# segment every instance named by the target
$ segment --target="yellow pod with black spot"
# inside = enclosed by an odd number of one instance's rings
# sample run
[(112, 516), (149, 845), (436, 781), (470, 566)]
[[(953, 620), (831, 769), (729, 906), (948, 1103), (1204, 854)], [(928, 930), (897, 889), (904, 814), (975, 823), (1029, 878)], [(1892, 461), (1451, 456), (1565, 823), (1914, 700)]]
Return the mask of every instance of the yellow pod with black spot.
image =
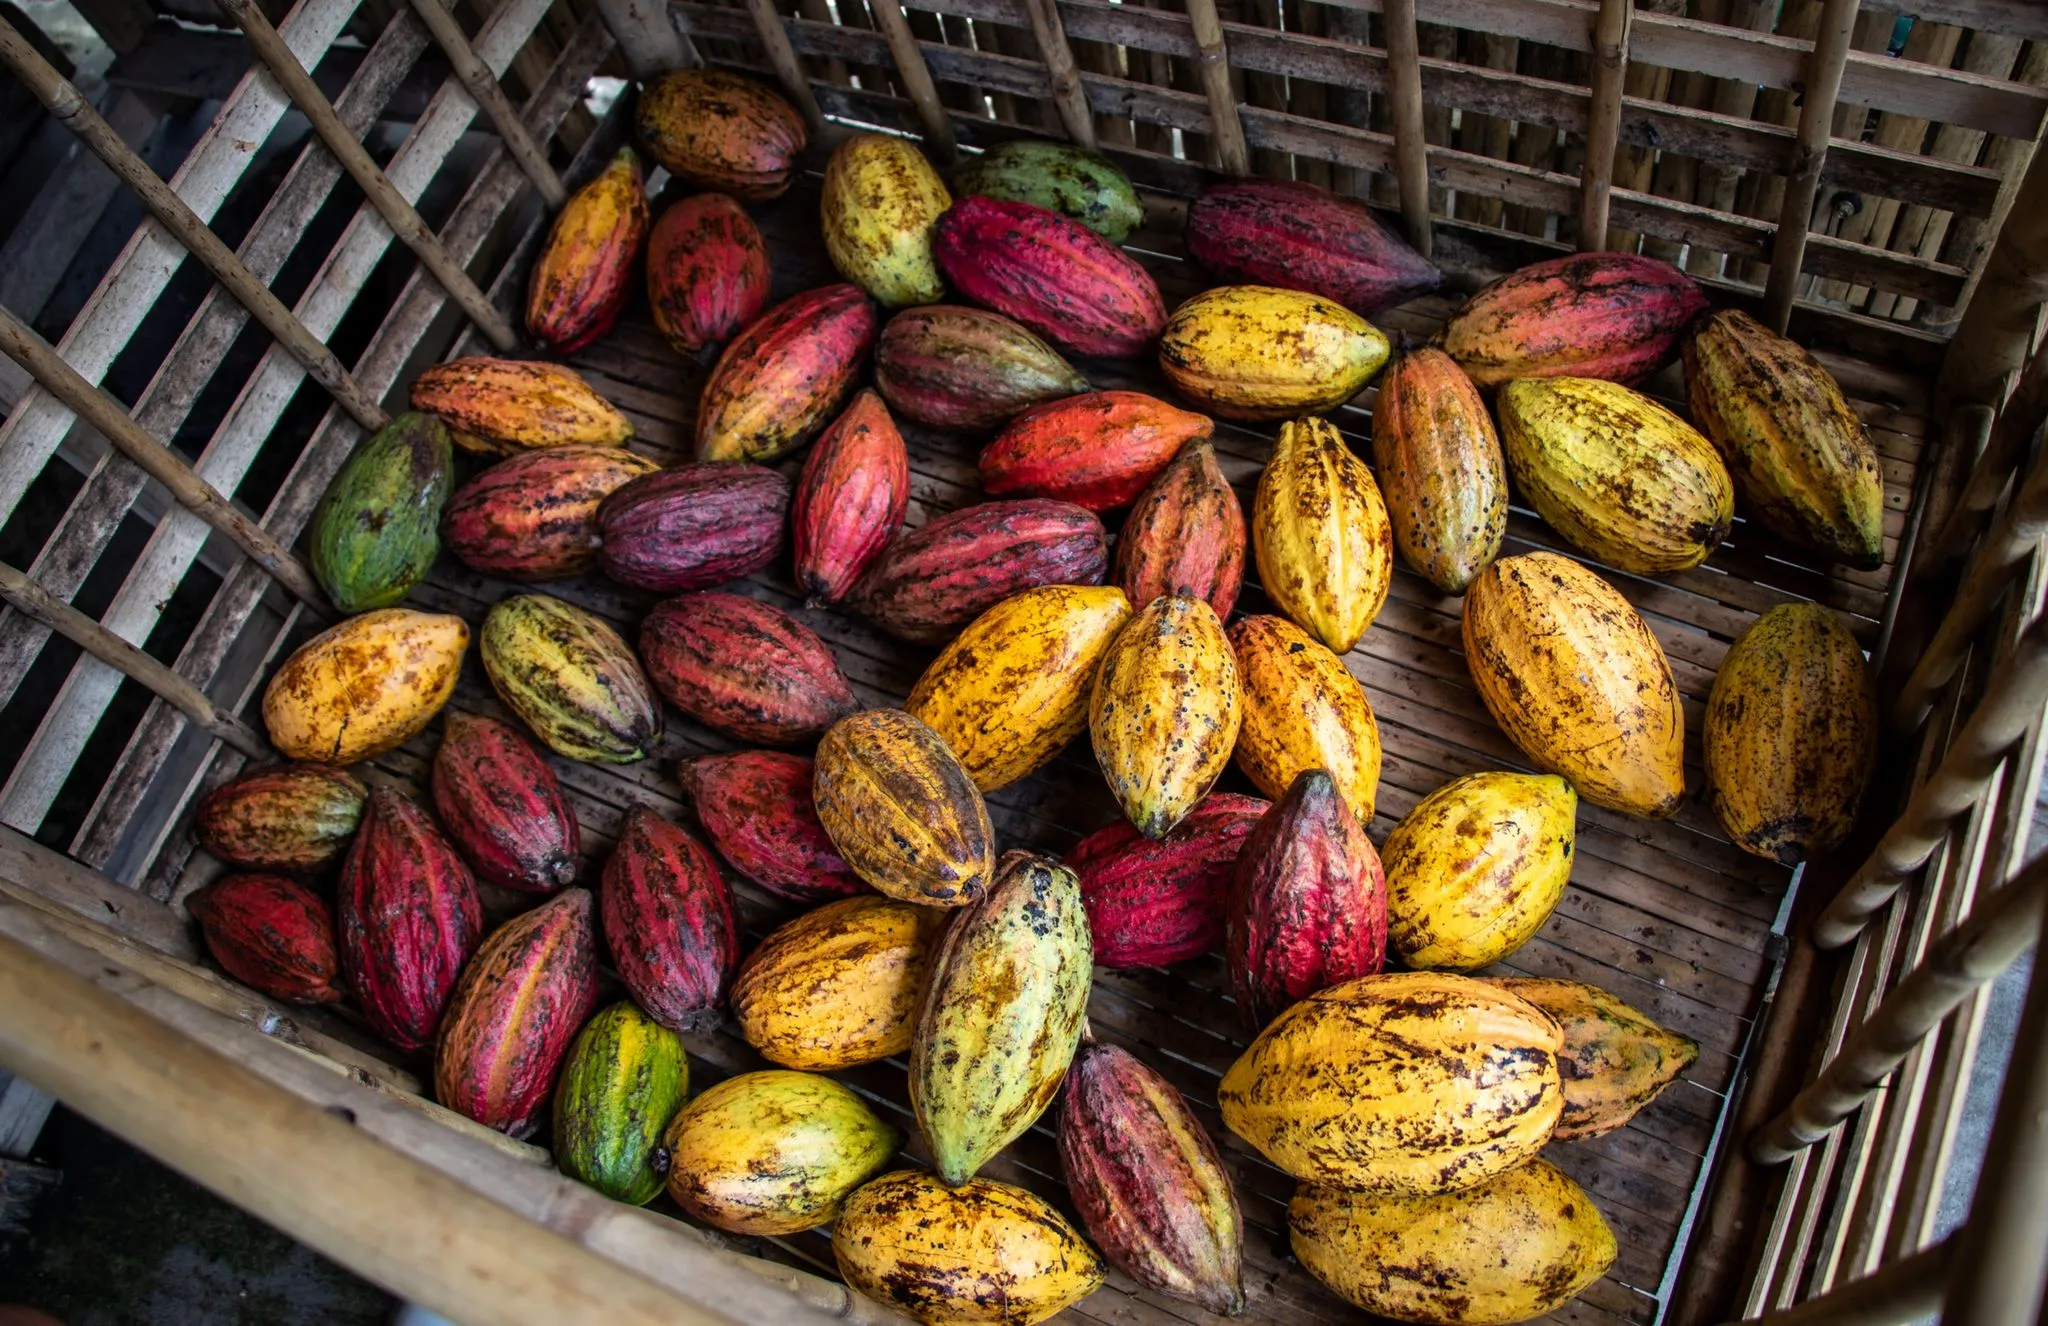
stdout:
[(799, 915), (772, 932), (746, 960), (732, 985), (731, 1004), (743, 1038), (767, 1059), (784, 1067), (825, 1072), (870, 1062), (909, 1050), (919, 1001), (948, 913), (872, 894), (838, 900)]
[(1531, 938), (1543, 925), (1564, 894), (1573, 863), (1577, 797), (1562, 776), (1485, 772), (1454, 780), (1425, 797), (1387, 837), (1381, 854), (1388, 885), (1388, 941), (1410, 968), (1470, 971), (1501, 960)]
[(1559, 1062), (1565, 1105), (1552, 1137), (1556, 1140), (1596, 1137), (1622, 1127), (1698, 1058), (1698, 1045), (1689, 1038), (1665, 1028), (1616, 997), (1588, 983), (1560, 979), (1516, 978), (1497, 981), (1503, 988), (1545, 1010), (1559, 1025), (1565, 1039)]
[(903, 710), (876, 709), (843, 718), (826, 731), (816, 750), (812, 797), (821, 824), (838, 853), (863, 880), (888, 897), (926, 905), (959, 907), (983, 895), (995, 870), (994, 833), (981, 792), (941, 737), (922, 721)]
[(945, 289), (931, 249), (934, 226), (953, 200), (943, 180), (917, 147), (906, 139), (880, 134), (860, 134), (846, 140), (834, 152), (825, 170), (820, 207), (826, 251), (841, 274), (886, 306), (900, 307), (937, 302)]
[(1200, 293), (1180, 305), (1170, 317), (1160, 338), (1159, 359), (1164, 374), (1177, 390), (1208, 412), (1226, 418), (1252, 421), (1284, 419), (1336, 407), (1357, 395), (1386, 362), (1392, 347), (1380, 331), (1341, 304), (1307, 292), (1260, 286), (1224, 286)]
[(1161, 838), (1205, 796), (1228, 763), (1240, 729), (1240, 682), (1235, 656), (1220, 620), (1206, 601), (1183, 596), (1161, 596), (1135, 615), (1111, 643), (1097, 672), (1089, 709), (1089, 724), (1096, 761), (1129, 821), (1147, 838)]
[(348, 618), (309, 641), (289, 657), (266, 687), (261, 710), (272, 745), (287, 758), (342, 767), (393, 749), (424, 728), (452, 696), (471, 633), (461, 617), (389, 607)]
[(1334, 653), (1289, 621), (1265, 614), (1242, 618), (1229, 632), (1241, 679), (1243, 716), (1234, 752), (1236, 765), (1268, 799), (1280, 800), (1302, 771), (1325, 769), (1361, 826), (1372, 821), (1382, 760), (1381, 740), (1374, 713), (1363, 687)]
[(1256, 564), (1266, 593), (1286, 615), (1340, 655), (1351, 650), (1384, 606), (1393, 574), (1393, 537), (1387, 509), (1371, 471), (1352, 453), (1338, 429), (1322, 418), (1303, 418), (1283, 425), (1255, 494), (1251, 533)]

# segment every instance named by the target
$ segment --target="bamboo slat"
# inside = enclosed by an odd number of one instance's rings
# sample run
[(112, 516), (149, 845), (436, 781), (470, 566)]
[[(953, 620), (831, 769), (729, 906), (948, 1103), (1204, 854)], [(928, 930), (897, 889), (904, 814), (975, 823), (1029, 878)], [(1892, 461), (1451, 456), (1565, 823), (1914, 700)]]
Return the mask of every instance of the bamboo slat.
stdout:
[(1230, 78), (1229, 56), (1224, 43), (1223, 28), (1214, 0), (1185, 0), (1186, 11), (1195, 47), (1196, 67), (1211, 116), (1211, 140), (1217, 155), (1217, 163), (1225, 174), (1240, 178), (1251, 173), (1251, 163)]
[(1399, 202), (1407, 237), (1412, 246), (1425, 258), (1433, 256), (1432, 209), (1420, 77), (1420, 53), (1414, 0), (1387, 0), (1385, 39), (1389, 72), (1388, 100), (1394, 131)]
[(1581, 252), (1598, 251), (1607, 247), (1614, 166), (1619, 135), (1621, 99), (1627, 79), (1630, 35), (1634, 10), (1632, 0), (1602, 0), (1593, 30), (1591, 111), (1587, 131), (1587, 150), (1581, 176), (1578, 216), (1578, 246)]
[(1763, 320), (1766, 326), (1783, 335), (1804, 266), (1810, 222), (1826, 154), (1860, 0), (1827, 0), (1820, 15), (1800, 108), (1795, 153), (1786, 177), (1766, 285)]
[(755, 32), (785, 92), (803, 114), (814, 135), (822, 131), (824, 120), (807, 75), (798, 60), (785, 30), (783, 17), (775, 8), (774, 0), (746, 0), (746, 8), (753, 21)]
[(1871, 1274), (1790, 1308), (1748, 1319), (1744, 1326), (1902, 1326), (1936, 1311), (1951, 1280), (1950, 1267), (1954, 1254), (1953, 1240), (1944, 1241), (1892, 1263)]
[(1053, 105), (1068, 137), (1084, 149), (1093, 151), (1096, 146), (1093, 115), (1081, 86), (1079, 71), (1065, 35), (1056, 0), (1020, 0), (1030, 20), (1031, 28), (1050, 78)]
[(2015, 191), (2006, 222), (1982, 268), (1976, 296), (1971, 299), (1943, 362), (1937, 391), (1945, 402), (1980, 402), (1996, 406), (2003, 400), (2005, 378), (2023, 365), (2031, 351), (2038, 310), (2048, 299), (2048, 152), (2036, 152)]
[(898, 78), (917, 109), (926, 143), (942, 166), (950, 167), (957, 158), (957, 145), (950, 121), (914, 34), (900, 4), (893, 0), (876, 0), (872, 10), (876, 25), (884, 35)]
[(558, 209), (567, 200), (567, 193), (541, 148), (530, 135), (498, 83), (497, 75), (477, 54), (454, 16), (437, 0), (412, 0), (413, 11), (432, 35), (467, 90), (486, 113), (511, 156), (550, 209)]
[(617, 44), (633, 78), (646, 79), (672, 69), (701, 66), (702, 57), (671, 23), (664, 0), (592, 0), (593, 6)]

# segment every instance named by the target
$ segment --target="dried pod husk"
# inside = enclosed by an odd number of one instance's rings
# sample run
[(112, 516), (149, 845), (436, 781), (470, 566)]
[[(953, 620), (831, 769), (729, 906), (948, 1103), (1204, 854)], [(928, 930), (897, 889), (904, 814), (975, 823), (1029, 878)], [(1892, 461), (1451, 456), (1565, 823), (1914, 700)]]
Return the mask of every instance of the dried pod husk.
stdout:
[(314, 763), (270, 766), (240, 776), (205, 795), (194, 812), (193, 833), (199, 846), (229, 865), (256, 871), (316, 872), (334, 863), (345, 851), (361, 819), (368, 792), (363, 782), (343, 770)]
[(1251, 535), (1256, 562), (1266, 594), (1290, 618), (1340, 655), (1352, 650), (1384, 605), (1393, 574), (1392, 530), (1387, 510), (1370, 470), (1353, 454), (1337, 429), (1322, 418), (1306, 418), (1284, 423), (1255, 493)]
[(232, 976), (262, 993), (293, 1004), (332, 1004), (345, 999), (336, 947), (334, 919), (322, 897), (298, 882), (280, 875), (243, 874), (226, 876), (188, 898), (187, 909), (199, 923), (210, 955)]
[(1852, 827), (1875, 764), (1878, 722), (1875, 681), (1858, 642), (1838, 615), (1820, 604), (1776, 605), (1749, 627), (1724, 656), (1710, 692), (1703, 727), (1703, 762), (1715, 815), (1733, 840), (1748, 852), (1789, 865), (1824, 854), (1840, 844)]
[(1235, 657), (1218, 617), (1205, 601), (1171, 595), (1157, 599), (1134, 615), (1104, 654), (1090, 699), (1089, 724), (1096, 760), (1127, 818), (1146, 838), (1159, 838), (1181, 820), (1206, 794), (1227, 765), (1241, 724), (1240, 682)]
[(349, 617), (310, 640), (288, 658), (266, 687), (261, 711), (272, 746), (289, 759), (339, 766), (349, 765), (395, 748), (424, 728), (452, 696), (470, 635), (461, 617), (391, 607)]
[(1034, 1326), (1089, 1296), (1102, 1282), (1106, 1271), (1097, 1253), (1054, 1207), (1027, 1190), (988, 1180), (976, 1180), (954, 1189), (927, 1172), (905, 1170), (883, 1175), (849, 1197), (833, 1233), (833, 1251), (841, 1275), (857, 1292), (933, 1326)]
[(1270, 805), (1265, 799), (1214, 792), (1161, 838), (1149, 839), (1122, 820), (1084, 838), (1064, 861), (1076, 873), (1089, 919), (1095, 965), (1102, 968), (1160, 967), (1195, 958), (1220, 947), (1225, 937), (1229, 895), (1243, 841)]
[(746, 211), (729, 195), (713, 192), (693, 195), (668, 208), (654, 224), (648, 246), (647, 281), (651, 315), (658, 330), (680, 354), (693, 357), (728, 338), (761, 315), (771, 291), (771, 266), (764, 239)]
[(1333, 300), (1363, 317), (1411, 300), (1438, 288), (1443, 273), (1416, 252), (1363, 203), (1308, 183), (1285, 180), (1243, 179), (1207, 188), (1187, 209), (1186, 240), (1190, 256), (1221, 280), (1302, 290)]
[(825, 250), (841, 274), (888, 308), (933, 303), (943, 294), (944, 286), (932, 253), (933, 228), (952, 201), (942, 178), (913, 143), (892, 135), (869, 133), (850, 136), (835, 149), (825, 171), (820, 206)]
[(1513, 379), (1560, 376), (1609, 379), (1631, 385), (1644, 381), (1676, 354), (1681, 333), (1708, 304), (1699, 287), (1672, 265), (1656, 258), (1620, 253), (1585, 253), (1535, 263), (1501, 278), (1472, 295), (1444, 328), (1437, 341), (1482, 390), (1489, 392)]
[(549, 894), (575, 881), (581, 842), (579, 824), (552, 770), (525, 738), (509, 725), (484, 716), (450, 712), (431, 770), (434, 809), (443, 828), (482, 881), (508, 888)]
[(960, 196), (978, 195), (1044, 207), (1077, 221), (1114, 243), (1120, 243), (1144, 223), (1145, 211), (1128, 176), (1107, 159), (1067, 143), (1022, 138), (998, 144), (978, 155), (965, 158), (955, 171), (955, 183)]
[(815, 738), (836, 721), (861, 707), (828, 646), (804, 625), (772, 605), (745, 596), (704, 591), (667, 600), (652, 610), (641, 629), (640, 650), (648, 675), (666, 700), (703, 725), (740, 741), (784, 746)]
[(1495, 561), (1475, 581), (1464, 602), (1462, 640), (1468, 666), (1483, 701), (1505, 733), (1539, 766), (1564, 776), (1583, 799), (1607, 808), (1655, 818), (1673, 814), (1683, 798), (1684, 717), (1669, 661), (1646, 622), (1620, 593), (1594, 572), (1563, 556), (1541, 551)]
[(910, 1059), (910, 1102), (940, 1178), (954, 1187), (966, 1182), (997, 1152), (1024, 1133), (1054, 1099), (1082, 1033), (1093, 966), (1086, 914), (1074, 873), (1046, 857), (1015, 851), (1006, 856), (995, 884), (953, 916), (939, 944), (917, 1019)]
[(554, 1102), (553, 1156), (560, 1171), (616, 1200), (637, 1206), (650, 1202), (664, 1190), (668, 1161), (660, 1147), (667, 1125), (683, 1105), (688, 1093), (688, 1060), (680, 1036), (652, 1020), (628, 1000), (599, 1011), (577, 1035), (564, 1062)]
[(590, 762), (629, 763), (645, 757), (662, 732), (662, 718), (653, 689), (631, 649), (609, 624), (585, 610), (547, 595), (522, 595), (501, 600), (488, 614), (479, 635), (479, 651), (487, 675), (500, 699), (551, 749), (568, 758)]
[(1135, 391), (1095, 391), (1032, 407), (1012, 420), (979, 457), (979, 471), (983, 489), (992, 496), (1019, 495), (1057, 498), (1100, 512), (1131, 504), (1187, 441), (1210, 436), (1214, 421)]
[(1170, 1084), (1120, 1046), (1083, 1045), (1069, 1070), (1058, 1135), (1063, 1176), (1087, 1231), (1111, 1262), (1144, 1287), (1222, 1315), (1238, 1315), (1245, 1306), (1241, 1267), (1243, 1226), (1236, 1194), (1210, 1136)]
[(599, 507), (601, 562), (606, 574), (621, 583), (662, 594), (710, 588), (751, 574), (769, 565), (782, 550), (791, 485), (783, 475), (759, 465), (724, 462), (686, 463), (633, 479), (613, 491)]
[(629, 810), (620, 829), (617, 844), (603, 871), (599, 897), (603, 931), (622, 980), (637, 1004), (659, 1023), (677, 1030), (691, 1030), (716, 1020), (739, 961), (739, 937), (731, 893), (709, 849), (646, 806)]
[(1382, 750), (1376, 719), (1363, 687), (1336, 656), (1290, 621), (1256, 614), (1242, 619), (1229, 632), (1242, 686), (1242, 720), (1234, 752), (1236, 764), (1262, 793), (1275, 799), (1284, 794), (1303, 770), (1326, 770), (1361, 825), (1370, 823), (1375, 809)]
[(481, 908), (472, 872), (419, 806), (393, 790), (374, 789), (337, 885), (338, 952), (348, 983), (374, 1031), (408, 1053), (430, 1045), (461, 971), (484, 933)]
[(875, 386), (894, 411), (918, 423), (944, 429), (979, 430), (997, 426), (1028, 407), (1090, 389), (1088, 381), (1044, 341), (1018, 323), (995, 312), (961, 306), (938, 305), (900, 311), (885, 325), (875, 350)]
[(1574, 859), (1577, 796), (1562, 777), (1487, 771), (1454, 780), (1425, 796), (1386, 838), (1382, 855), (1388, 882), (1389, 943), (1410, 969), (1474, 970), (1504, 959), (1539, 931), (1564, 894)]
[(834, 723), (818, 744), (813, 793), (818, 818), (839, 854), (868, 885), (893, 898), (919, 904), (960, 907), (983, 895), (995, 871), (994, 834), (980, 791), (942, 739), (923, 722), (901, 710), (876, 708)]
[(746, 201), (763, 201), (786, 191), (809, 137), (802, 115), (767, 84), (738, 74), (701, 67), (667, 71), (647, 83), (640, 93), (635, 122), (636, 134), (650, 155), (674, 176), (700, 187), (717, 190)]
[(1115, 579), (1135, 607), (1167, 594), (1206, 599), (1221, 620), (1227, 620), (1241, 588), (1246, 548), (1245, 524), (1241, 504), (1217, 462), (1212, 444), (1205, 438), (1187, 442), (1137, 499), (1126, 518), (1117, 543)]
[(1544, 1010), (1560, 1025), (1564, 1039), (1559, 1061), (1565, 1104), (1552, 1140), (1596, 1137), (1622, 1127), (1699, 1057), (1695, 1041), (1662, 1027), (1611, 994), (1583, 982), (1554, 979), (1514, 978), (1497, 981), (1503, 988)]
[(630, 296), (636, 264), (650, 228), (650, 212), (638, 158), (630, 147), (621, 149), (604, 171), (569, 197), (553, 223), (544, 246), (533, 267), (525, 313), (528, 335), (549, 352), (563, 357), (594, 342), (610, 330)]
[(905, 710), (926, 723), (944, 740), (984, 794), (1037, 772), (1086, 728), (1090, 693), (1101, 658), (1132, 612), (1121, 590), (1111, 587), (1047, 586), (1022, 592), (997, 604), (970, 623), (924, 672), (905, 703)]
[(1444, 594), (1462, 594), (1480, 570), (1498, 555), (1506, 527), (1508, 494), (1506, 463), (1494, 423), (1478, 390), (1449, 355), (1427, 346), (1397, 357), (1382, 377), (1373, 414), (1373, 447), (1376, 476), (1389, 511), (1395, 543), (1405, 561)]
[(1230, 419), (1258, 421), (1287, 419), (1336, 407), (1355, 396), (1385, 363), (1392, 348), (1385, 336), (1359, 316), (1331, 300), (1304, 292), (1261, 286), (1225, 286), (1195, 295), (1175, 309), (1160, 338), (1159, 363), (1172, 386), (1208, 413)]
[(1617, 1241), (1587, 1193), (1557, 1168), (1540, 1158), (1478, 1186), (1447, 1194), (1422, 1196), (1349, 1191), (1333, 1186), (1307, 1184), (1298, 1189), (1288, 1212), (1292, 1249), (1305, 1268), (1340, 1296), (1376, 1316), (1434, 1326), (1508, 1326), (1554, 1312), (1601, 1277), (1617, 1256)]
[(971, 301), (995, 309), (1070, 352), (1092, 356), (1125, 357), (1143, 354), (1166, 322), (1166, 309), (1153, 277), (1128, 254), (1087, 227), (1059, 213), (1031, 204), (971, 195), (958, 201), (939, 219), (932, 240), (933, 253), (949, 284)]
[(596, 954), (591, 895), (583, 888), (570, 888), (501, 926), (484, 941), (468, 964), (443, 1017), (435, 1058), (435, 1095), (440, 1104), (516, 1138), (529, 1137), (542, 1121), (542, 1112), (572, 1042), (597, 1001)]
[(659, 463), (620, 447), (568, 446), (515, 454), (487, 468), (457, 490), (449, 502), (443, 523), (443, 539), (450, 552), (473, 570), (520, 582), (562, 578), (587, 572), (598, 565), (601, 534), (598, 512), (603, 500), (629, 480), (658, 471)]
[(415, 378), (410, 395), (412, 408), (438, 415), (452, 431), (453, 442), (467, 451), (504, 454), (516, 451), (574, 444), (621, 446), (635, 435), (632, 422), (569, 367), (548, 362), (479, 356), (457, 359), (429, 367)]
[(992, 606), (1021, 592), (1046, 585), (1101, 585), (1108, 565), (1108, 535), (1100, 519), (1086, 509), (1050, 498), (982, 503), (937, 516), (889, 543), (847, 595), (846, 604), (896, 637), (918, 644), (941, 644)]
[(841, 600), (904, 522), (910, 489), (907, 448), (881, 397), (871, 389), (862, 389), (811, 451), (793, 494), (791, 526), (796, 579), (813, 607)]
[(777, 305), (745, 328), (724, 350), (702, 390), (696, 422), (696, 456), (699, 461), (767, 461), (785, 454), (808, 442), (838, 411), (857, 380), (876, 333), (876, 313), (866, 294), (851, 284), (840, 284), (803, 292)]
[(452, 442), (446, 425), (431, 415), (410, 411), (401, 413), (357, 447), (330, 484), (311, 520), (308, 537), (312, 573), (333, 603), (347, 614), (398, 604), (427, 573), (440, 549), (439, 525), (452, 480)]
[(813, 799), (814, 766), (810, 758), (781, 752), (746, 751), (727, 754), (701, 756), (678, 765), (677, 780), (691, 799), (701, 826), (721, 856), (739, 873), (769, 892), (794, 902), (809, 903), (858, 894), (866, 886), (834, 848), (817, 815)]
[(827, 1073), (901, 1054), (910, 1048), (920, 998), (948, 912), (870, 895), (841, 899), (800, 915), (773, 931), (747, 959), (733, 985), (731, 1003), (743, 1038), (769, 1061), (786, 1067)]
[(1558, 1067), (1563, 1034), (1545, 1012), (1489, 982), (1447, 973), (1397, 973), (1369, 976), (1320, 991), (1281, 1013), (1232, 1066), (1218, 1089), (1225, 1124), (1284, 1171), (1305, 1182), (1376, 1193), (1443, 1193), (1471, 1187), (1530, 1160), (1548, 1139), (1563, 1107)]

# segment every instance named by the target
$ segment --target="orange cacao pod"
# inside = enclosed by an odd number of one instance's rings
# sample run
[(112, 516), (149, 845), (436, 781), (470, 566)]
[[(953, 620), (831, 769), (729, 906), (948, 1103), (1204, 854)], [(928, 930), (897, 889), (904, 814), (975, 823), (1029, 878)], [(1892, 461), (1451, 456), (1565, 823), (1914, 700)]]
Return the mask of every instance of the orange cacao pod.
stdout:
[(745, 201), (772, 199), (786, 190), (808, 138), (808, 129), (800, 113), (766, 84), (735, 73), (701, 68), (672, 70), (650, 81), (640, 93), (636, 122), (637, 133), (650, 155), (672, 174), (700, 187), (722, 191)]
[(810, 439), (836, 412), (856, 381), (877, 329), (875, 308), (858, 286), (840, 284), (800, 293), (767, 311), (728, 345), (702, 390), (696, 424), (696, 455), (702, 461), (766, 461), (787, 453)]
[(1373, 415), (1373, 449), (1378, 481), (1388, 509), (1395, 545), (1408, 563), (1445, 594), (1461, 594), (1499, 551), (1506, 526), (1508, 481), (1500, 440), (1481, 394), (1453, 359), (1437, 348), (1423, 348), (1400, 356), (1384, 373)]
[(603, 172), (569, 197), (553, 224), (532, 272), (526, 312), (527, 330), (534, 340), (557, 355), (566, 355), (593, 342), (610, 330), (630, 294), (634, 265), (649, 232), (649, 209), (639, 162), (631, 148), (622, 148)]
[(982, 453), (978, 464), (983, 489), (992, 496), (1021, 495), (1063, 499), (1097, 512), (1129, 505), (1187, 441), (1208, 437), (1215, 427), (1209, 417), (1180, 409), (1143, 393), (1124, 391), (1089, 392), (1033, 407), (1016, 417)]
[(604, 498), (631, 479), (658, 470), (659, 463), (617, 446), (566, 446), (518, 453), (483, 470), (455, 492), (443, 517), (443, 542), (450, 552), (473, 570), (518, 581), (537, 581), (579, 575), (597, 566), (601, 533), (597, 512)]
[(1188, 442), (1139, 497), (1125, 519), (1116, 549), (1116, 578), (1135, 610), (1148, 605), (1155, 598), (1172, 594), (1207, 600), (1220, 620), (1227, 620), (1241, 587), (1246, 551), (1245, 523), (1241, 503), (1223, 473), (1207, 437)]

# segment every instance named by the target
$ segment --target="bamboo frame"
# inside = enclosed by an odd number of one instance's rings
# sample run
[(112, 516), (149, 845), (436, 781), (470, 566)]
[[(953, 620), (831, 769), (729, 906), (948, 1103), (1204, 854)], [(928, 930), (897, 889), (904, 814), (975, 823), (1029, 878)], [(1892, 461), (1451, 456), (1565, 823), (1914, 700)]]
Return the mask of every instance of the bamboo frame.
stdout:
[(1602, 0), (1593, 28), (1591, 110), (1587, 135), (1587, 155), (1582, 169), (1578, 215), (1578, 247), (1581, 252), (1599, 251), (1607, 247), (1614, 163), (1619, 136), (1622, 94), (1630, 56), (1629, 48), (1634, 12), (1633, 0)]
[(1829, 143), (1860, 0), (1826, 0), (1816, 40), (1807, 63), (1795, 151), (1787, 174), (1765, 293), (1763, 323), (1781, 335), (1786, 332), (1809, 237), (1809, 225)]
[(1211, 136), (1218, 164), (1226, 175), (1242, 177), (1251, 173), (1251, 161), (1230, 76), (1230, 63), (1222, 25), (1214, 0), (1184, 0), (1196, 50), (1197, 70), (1209, 108), (1213, 131)]
[(755, 31), (784, 90), (804, 116), (814, 135), (822, 131), (824, 119), (806, 73), (802, 69), (785, 30), (783, 17), (776, 11), (773, 0), (746, 0), (746, 8), (753, 22)]
[(1084, 150), (1095, 151), (1097, 147), (1093, 116), (1081, 83), (1080, 73), (1065, 35), (1056, 0), (1020, 0), (1050, 79), (1053, 105), (1061, 123), (1070, 139)]
[(893, 0), (875, 0), (870, 11), (888, 46), (894, 69), (916, 107), (927, 144), (943, 166), (951, 167), (958, 158), (958, 147), (948, 114), (940, 98), (929, 67), (900, 4)]
[(1903, 1326), (1937, 1309), (1951, 1280), (1949, 1267), (1953, 1256), (1953, 1239), (1947, 1240), (1884, 1266), (1873, 1273), (1790, 1308), (1749, 1319), (1743, 1326)]
[(1385, 36), (1389, 76), (1388, 96), (1393, 120), (1399, 201), (1407, 239), (1424, 258), (1433, 257), (1434, 247), (1428, 159), (1421, 88), (1419, 40), (1415, 0), (1386, 0)]
[(567, 190), (500, 87), (496, 76), (478, 56), (453, 14), (437, 0), (411, 0), (412, 9), (450, 61), (451, 68), (492, 122), (512, 159), (516, 162), (550, 209), (559, 209), (567, 201)]
[(701, 66), (703, 62), (695, 48), (675, 27), (662, 0), (592, 0), (595, 9), (611, 34), (634, 79), (646, 80), (672, 69)]

